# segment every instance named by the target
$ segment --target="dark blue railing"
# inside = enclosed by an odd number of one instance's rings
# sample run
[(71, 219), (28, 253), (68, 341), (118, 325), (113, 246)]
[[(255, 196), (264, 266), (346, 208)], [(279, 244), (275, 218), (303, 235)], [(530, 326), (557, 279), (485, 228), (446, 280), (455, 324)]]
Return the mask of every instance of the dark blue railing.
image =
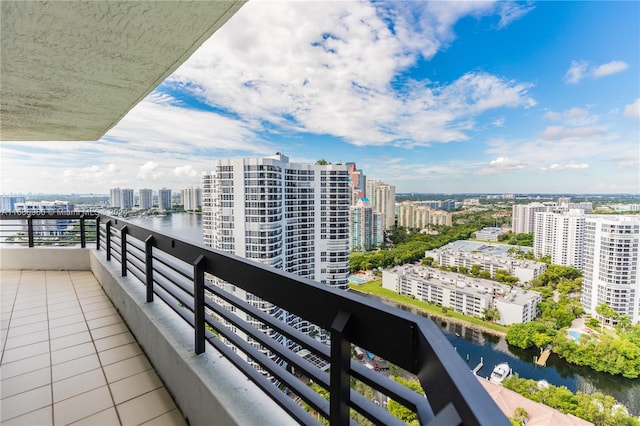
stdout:
[[(351, 379), (359, 381), (405, 406), (416, 413), (421, 424), (509, 425), (508, 421), (438, 328), (431, 320), (343, 291), (244, 259), (156, 232), (113, 217), (95, 214), (30, 217), (2, 213), (1, 220), (23, 221), (29, 235), (40, 220), (77, 220), (80, 225), (80, 243), (85, 247), (87, 229), (99, 230), (89, 239), (97, 250), (105, 252), (106, 259), (120, 264), (121, 275), (134, 277), (146, 286), (146, 301), (161, 300), (194, 328), (195, 353), (204, 353), (207, 341), (232, 362), (301, 424), (317, 424), (316, 419), (306, 410), (311, 409), (334, 424), (344, 425), (350, 423), (350, 408), (375, 424), (403, 424), (397, 418), (350, 387)], [(227, 282), (323, 329), (331, 337), (329, 346), (275, 318), (212, 283), (211, 276)], [(382, 374), (369, 369), (352, 358), (352, 345), (361, 347), (381, 358), (417, 376), (425, 394), (415, 393)], [(231, 311), (229, 305), (244, 312), (280, 337), (277, 341)], [(297, 378), (302, 374), (329, 392), (328, 401)], [(329, 372), (298, 354), (301, 348), (329, 364)], [(253, 343), (239, 336), (238, 330), (250, 337)], [(29, 247), (35, 244), (35, 236), (28, 236)]]

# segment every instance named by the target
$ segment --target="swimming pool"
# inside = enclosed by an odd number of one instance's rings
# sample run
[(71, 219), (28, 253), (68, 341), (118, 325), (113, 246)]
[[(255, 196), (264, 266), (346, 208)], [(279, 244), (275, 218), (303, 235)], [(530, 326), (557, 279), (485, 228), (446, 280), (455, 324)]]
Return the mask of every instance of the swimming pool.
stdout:
[(362, 278), (354, 276), (350, 276), (348, 279), (349, 282), (357, 284), (361, 284), (365, 282), (366, 282), (366, 280)]
[(578, 342), (580, 337), (583, 334), (575, 330), (570, 330), (566, 333), (577, 343)]

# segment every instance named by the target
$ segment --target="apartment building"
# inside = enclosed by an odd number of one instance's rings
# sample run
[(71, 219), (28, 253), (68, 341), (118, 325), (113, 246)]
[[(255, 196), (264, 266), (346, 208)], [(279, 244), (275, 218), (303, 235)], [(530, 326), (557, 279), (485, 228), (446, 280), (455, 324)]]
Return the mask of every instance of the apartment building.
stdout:
[(138, 204), (140, 209), (147, 210), (152, 208), (153, 206), (153, 193), (152, 189), (140, 189), (139, 192), (139, 202)]
[(170, 210), (172, 207), (172, 189), (163, 188), (158, 191), (158, 209), (163, 210)]
[(375, 211), (383, 214), (384, 218), (385, 230), (391, 229), (395, 224), (395, 186), (384, 183), (379, 180), (367, 180), (366, 185), (366, 195)]
[(352, 251), (366, 251), (378, 247), (382, 244), (384, 237), (384, 231), (383, 214), (374, 211), (367, 198), (364, 198), (357, 201), (355, 205), (350, 206), (349, 210), (350, 214), (350, 247)]
[(440, 248), (424, 252), (426, 257), (431, 257), (442, 266), (450, 266), (465, 267), (470, 270), (473, 265), (480, 265), (482, 270), (487, 271), (493, 276), (497, 270), (506, 270), (509, 274), (517, 277), (521, 282), (526, 283), (539, 276), (548, 268), (545, 263), (515, 258), (509, 251), (513, 249), (528, 251), (529, 247), (524, 247), (501, 244), (494, 244), (460, 240), (448, 244)]
[(535, 213), (534, 239), (534, 254), (537, 258), (550, 255), (552, 264), (567, 266), (572, 266), (582, 270), (583, 264), (583, 258), (585, 230), (585, 223), (586, 217), (583, 210), (577, 209), (573, 209), (562, 213), (544, 212)]
[(202, 189), (199, 187), (189, 187), (182, 190), (181, 193), (181, 198), (184, 209), (188, 211), (193, 211), (201, 209), (202, 205)]
[(131, 209), (134, 207), (134, 190), (130, 189), (112, 188), (110, 191), (110, 208)]
[(499, 313), (500, 318), (497, 323), (507, 326), (516, 323), (526, 323), (535, 319), (538, 314), (538, 305), (542, 300), (542, 294), (535, 291), (513, 288), (509, 293), (501, 297), (495, 298), (495, 306)]
[(425, 229), (430, 225), (441, 225), (452, 226), (452, 214), (443, 210), (436, 210), (426, 205), (421, 205), (411, 201), (404, 201), (398, 205), (398, 226), (409, 228)]
[(534, 202), (536, 203), (524, 204), (517, 204), (512, 207), (512, 233), (530, 233), (534, 232), (535, 226), (535, 214), (541, 212), (550, 212), (555, 205), (555, 203), (552, 205)]
[(639, 252), (640, 238), (640, 216), (612, 216), (586, 216), (584, 228), (584, 258), (582, 300), (582, 304), (588, 314), (597, 317), (596, 309), (598, 305), (605, 304), (611, 307), (620, 315), (625, 315), (631, 318), (632, 323), (636, 324), (640, 323), (640, 270), (638, 265), (640, 258)]

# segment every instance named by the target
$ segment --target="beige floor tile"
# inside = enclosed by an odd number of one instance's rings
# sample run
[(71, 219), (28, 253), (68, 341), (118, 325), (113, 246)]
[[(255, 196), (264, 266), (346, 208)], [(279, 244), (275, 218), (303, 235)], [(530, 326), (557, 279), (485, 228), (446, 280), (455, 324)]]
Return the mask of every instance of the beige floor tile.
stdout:
[(9, 378), (3, 378), (0, 382), (0, 397), (5, 398), (24, 392), (44, 386), (51, 383), (51, 370), (49, 366), (44, 368)]
[(46, 297), (37, 297), (27, 301), (15, 302), (13, 306), (13, 311), (33, 310), (35, 308), (42, 308), (46, 307), (47, 303)]
[(142, 424), (144, 426), (187, 426), (186, 422), (181, 413), (177, 408), (151, 420)]
[(61, 310), (65, 310), (71, 308), (76, 308), (81, 306), (75, 297), (73, 300), (63, 301), (64, 302), (54, 303), (50, 302), (47, 306), (48, 311), (49, 313)]
[(107, 337), (129, 331), (127, 327), (123, 322), (116, 324), (91, 330), (91, 333), (94, 339), (99, 339)]
[(49, 319), (49, 328), (59, 327), (76, 323), (81, 322), (85, 322), (85, 318), (81, 313), (76, 315), (72, 315), (54, 319)]
[(137, 343), (130, 343), (125, 345), (103, 351), (98, 353), (101, 362), (103, 366), (109, 365), (122, 360), (136, 356), (142, 353)]
[[(14, 336), (8, 336), (5, 343), (5, 349), (12, 349), (23, 346), (49, 340), (49, 335), (48, 331), (45, 326), (44, 330), (41, 327), (40, 331), (33, 332), (26, 334)], [(8, 331), (11, 332), (11, 327)]]
[(46, 312), (41, 313), (28, 316), (16, 318), (14, 317), (11, 318), (10, 327), (14, 327), (37, 323), (46, 323), (48, 318)]
[(93, 288), (88, 288), (76, 289), (77, 294), (78, 298), (82, 303), (89, 299), (100, 296), (106, 296), (102, 288), (97, 286)]
[(53, 339), (50, 340), (51, 350), (54, 351), (77, 345), (91, 341), (91, 336), (88, 331), (78, 333)]
[(140, 355), (103, 367), (107, 381), (110, 383), (120, 380), (152, 368), (152, 367), (147, 358), (143, 355)]
[(112, 407), (80, 420), (70, 424), (76, 426), (99, 426), (116, 425), (120, 424), (118, 416), (116, 410)]
[(123, 322), (121, 317), (117, 314), (90, 320), (86, 321), (91, 330), (112, 325), (117, 324)]
[(78, 374), (65, 379), (53, 382), (52, 386), (53, 390), (53, 402), (58, 402), (105, 385), (107, 384), (101, 367), (84, 373)]
[(42, 323), (38, 322), (36, 323), (28, 324), (20, 326), (11, 326), (8, 333), (8, 337), (21, 336), (32, 333), (45, 330), (47, 329), (47, 322)]
[(2, 364), (9, 363), (15, 361), (20, 360), (34, 356), (49, 353), (49, 341), (43, 341), (30, 345), (19, 347), (14, 349), (6, 350), (2, 353)]
[(92, 320), (104, 317), (110, 317), (108, 316), (118, 315), (118, 312), (112, 307), (107, 308), (93, 311), (85, 312), (85, 318), (88, 320)]
[(116, 382), (110, 384), (112, 395), (115, 403), (119, 404), (164, 386), (162, 382), (155, 372), (156, 371), (150, 369)]
[(155, 390), (116, 406), (122, 423), (128, 425), (137, 425), (158, 417), (176, 408), (174, 403), (167, 391), (163, 387)]
[(79, 306), (78, 308), (73, 308), (62, 310), (50, 312), (48, 314), (48, 318), (50, 319), (54, 319), (61, 318), (74, 315), (82, 315), (82, 311)]
[(50, 366), (50, 356), (48, 352), (43, 354), (38, 355), (8, 363), (3, 363), (1, 373), (3, 380), (12, 377), (41, 369)]
[(112, 305), (108, 298), (104, 297), (104, 300), (102, 301), (97, 302), (88, 304), (84, 301), (81, 302), (82, 309), (85, 313), (97, 310), (106, 309), (110, 307), (112, 307)]
[(17, 417), (7, 421), (3, 421), (2, 426), (36, 426), (53, 425), (52, 406), (50, 405), (45, 407)]
[(97, 355), (93, 354), (80, 358), (79, 358), (52, 366), (52, 378), (54, 382), (68, 378), (100, 367), (100, 363)]
[(96, 348), (98, 352), (103, 351), (130, 343), (135, 342), (135, 338), (133, 336), (130, 332), (121, 333), (101, 339), (93, 340)]
[(81, 303), (83, 306), (87, 306), (92, 305), (97, 303), (101, 303), (110, 302), (108, 298), (104, 292), (100, 290), (100, 292), (96, 291), (94, 295), (85, 294), (81, 299)]
[(4, 422), (4, 421), (42, 408), (51, 404), (51, 385), (47, 385), (42, 387), (25, 392), (0, 400), (0, 421)]
[(65, 425), (84, 418), (91, 416), (113, 406), (107, 385), (99, 388), (89, 391), (68, 399), (55, 403), (53, 407), (54, 415), (54, 424)]
[[(67, 303), (71, 303), (77, 305), (77, 297), (74, 291), (70, 289), (70, 291), (51, 293), (48, 294), (47, 299), (49, 311), (56, 310), (54, 306), (62, 305)], [(50, 309), (53, 307), (55, 309)]]
[(82, 322), (78, 322), (76, 323), (63, 326), (55, 327), (49, 329), (50, 338), (53, 339), (83, 332), (88, 330), (86, 323)]
[(67, 348), (52, 352), (51, 355), (51, 359), (52, 365), (58, 364), (89, 355), (96, 354), (96, 351), (93, 342), (89, 342), (78, 345), (72, 346)]
[(14, 319), (33, 316), (39, 314), (46, 314), (46, 306), (40, 306), (32, 309), (28, 308), (18, 310), (14, 309), (12, 313), (12, 319)]

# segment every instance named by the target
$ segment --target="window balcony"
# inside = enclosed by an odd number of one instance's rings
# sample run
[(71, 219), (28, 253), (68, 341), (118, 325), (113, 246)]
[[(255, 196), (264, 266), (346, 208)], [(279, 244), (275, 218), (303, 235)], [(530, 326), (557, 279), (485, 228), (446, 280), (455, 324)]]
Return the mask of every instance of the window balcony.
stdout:
[[(97, 214), (30, 216), (4, 214), (0, 216), (2, 291), (4, 297), (16, 286), (15, 276), (20, 275), (18, 291), (30, 281), (30, 276), (45, 276), (45, 284), (15, 295), (14, 312), (36, 309), (37, 296), (50, 298), (48, 277), (68, 276), (71, 283), (50, 285), (73, 286), (90, 335), (98, 352), (98, 361), (104, 360), (94, 330), (102, 327), (85, 313), (84, 296), (104, 293), (110, 301), (104, 306), (131, 336), (127, 344), (146, 354), (159, 379), (146, 382), (164, 383), (163, 391), (148, 391), (143, 395), (162, 395), (166, 411), (148, 420), (170, 413), (174, 422), (196, 424), (318, 424), (317, 415), (334, 424), (348, 424), (351, 409), (375, 424), (402, 424), (383, 407), (379, 406), (348, 387), (354, 378), (417, 413), (420, 424), (510, 424), (437, 327), (430, 320), (263, 265), (158, 233), (119, 219)], [(215, 286), (207, 285), (206, 272), (281, 308), (329, 333), (331, 345), (325, 345)], [(372, 371), (351, 357), (352, 344), (363, 348), (417, 376), (424, 394), (415, 393), (378, 372)], [(274, 341), (213, 300), (222, 300), (260, 321), (302, 350), (297, 353)], [(46, 241), (34, 234), (39, 220), (71, 220), (74, 224), (69, 235)], [(119, 416), (116, 424), (144, 423), (138, 419), (128, 422), (107, 375), (106, 391), (111, 390), (113, 405), (102, 410)], [(32, 323), (21, 346), (32, 347), (27, 336), (43, 334), (53, 343), (51, 320)], [(52, 425), (60, 413), (73, 413), (74, 419), (88, 418), (81, 404), (71, 411), (56, 409), (55, 380), (53, 385)], [(8, 314), (3, 305), (3, 340), (9, 343), (14, 314)], [(5, 364), (12, 348), (3, 347), (3, 422), (10, 420), (5, 413), (5, 384)], [(301, 379), (310, 379), (330, 394), (327, 401)], [(242, 333), (278, 358), (274, 359), (239, 337)], [(328, 371), (311, 362), (305, 352), (329, 366)], [(27, 231), (18, 237), (11, 237), (15, 225)], [(93, 390), (78, 390), (82, 398), (91, 399)], [(19, 414), (47, 411), (47, 404)], [(273, 380), (262, 374), (251, 365), (259, 365)], [(88, 282), (87, 290), (76, 286)], [(223, 324), (230, 323), (238, 334)], [(58, 272), (29, 272), (39, 270)]]

